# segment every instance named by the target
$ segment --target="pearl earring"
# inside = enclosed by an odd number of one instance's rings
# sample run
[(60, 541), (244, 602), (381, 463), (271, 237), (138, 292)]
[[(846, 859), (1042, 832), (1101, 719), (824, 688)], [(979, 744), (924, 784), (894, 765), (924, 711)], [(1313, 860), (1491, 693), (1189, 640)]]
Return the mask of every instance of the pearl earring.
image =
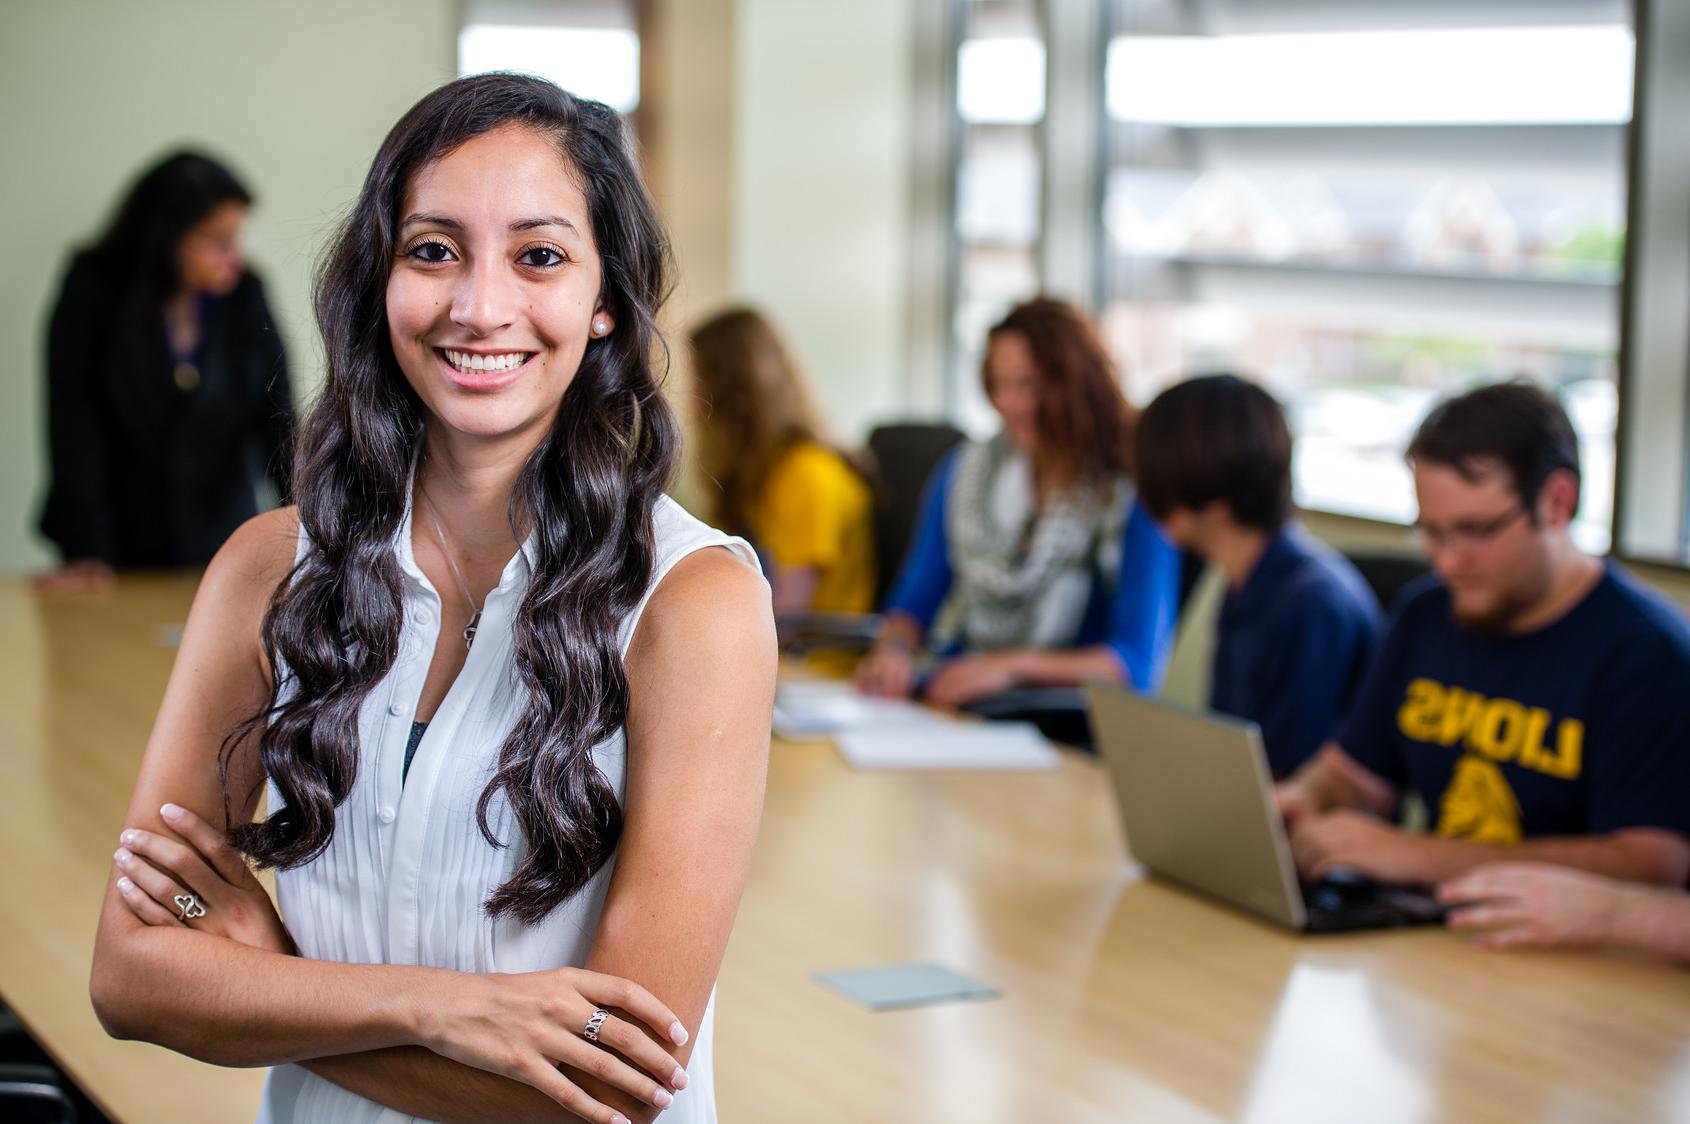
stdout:
[(609, 328), (607, 322), (602, 319), (594, 320), (592, 327), (594, 334), (601, 337), (608, 333)]

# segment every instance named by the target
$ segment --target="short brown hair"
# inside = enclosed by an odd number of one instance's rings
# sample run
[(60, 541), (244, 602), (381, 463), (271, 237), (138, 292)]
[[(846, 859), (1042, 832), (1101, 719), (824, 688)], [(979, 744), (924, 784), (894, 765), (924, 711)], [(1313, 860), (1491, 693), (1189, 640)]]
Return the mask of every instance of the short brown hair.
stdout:
[(1543, 387), (1521, 380), (1487, 385), (1439, 403), (1422, 422), (1405, 454), (1411, 465), (1426, 463), (1448, 466), (1472, 482), (1485, 475), (1485, 461), (1500, 464), (1510, 475), (1512, 487), (1525, 507), (1535, 517), (1535, 502), (1547, 478), (1556, 471), (1568, 471), (1581, 483), (1578, 441), (1572, 424), (1556, 397)]
[(1139, 495), (1152, 517), (1163, 520), (1175, 509), (1199, 510), (1216, 500), (1225, 501), (1237, 523), (1271, 532), (1286, 524), (1292, 513), (1291, 477), (1292, 439), (1279, 403), (1260, 386), (1228, 373), (1190, 379), (1164, 390), (1139, 417), (1135, 447)]

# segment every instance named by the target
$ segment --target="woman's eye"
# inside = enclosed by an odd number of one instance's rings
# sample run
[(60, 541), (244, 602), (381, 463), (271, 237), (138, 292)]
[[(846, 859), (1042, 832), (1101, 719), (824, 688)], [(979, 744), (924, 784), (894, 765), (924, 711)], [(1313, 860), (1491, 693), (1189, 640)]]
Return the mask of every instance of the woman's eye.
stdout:
[(565, 256), (557, 250), (549, 247), (534, 247), (522, 252), (518, 259), (522, 264), (533, 267), (548, 268), (561, 264), (567, 260)]
[(407, 252), (407, 256), (426, 263), (439, 263), (451, 260), (451, 250), (443, 243), (435, 241), (425, 241), (412, 246)]

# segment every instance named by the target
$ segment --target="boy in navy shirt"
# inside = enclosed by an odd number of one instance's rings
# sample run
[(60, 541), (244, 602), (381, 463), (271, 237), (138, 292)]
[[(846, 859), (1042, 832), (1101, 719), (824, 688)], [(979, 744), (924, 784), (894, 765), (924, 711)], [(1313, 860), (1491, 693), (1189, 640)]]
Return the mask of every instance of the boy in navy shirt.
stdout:
[(1219, 616), (1211, 677), (1210, 706), (1219, 711), (1257, 722), (1274, 776), (1289, 776), (1334, 735), (1355, 698), (1382, 623), (1377, 600), (1351, 564), (1291, 522), (1291, 437), (1278, 403), (1261, 387), (1228, 374), (1195, 378), (1162, 392), (1140, 416), (1135, 453), (1141, 501), (1179, 547), (1196, 553), (1224, 573), (1229, 588)]
[[(1392, 882), (1432, 884), (1498, 858), (1545, 861), (1622, 879), (1682, 885), (1690, 868), (1690, 630), (1676, 609), (1609, 562), (1579, 552), (1568, 535), (1581, 489), (1576, 438), (1554, 397), (1525, 383), (1489, 386), (1443, 403), (1424, 421), (1408, 451), (1419, 504), (1419, 526), (1435, 575), (1407, 593), (1339, 739), (1278, 789), (1298, 866), (1309, 877), (1343, 866)], [(1408, 834), (1383, 819), (1409, 789), (1425, 799), (1432, 832)]]

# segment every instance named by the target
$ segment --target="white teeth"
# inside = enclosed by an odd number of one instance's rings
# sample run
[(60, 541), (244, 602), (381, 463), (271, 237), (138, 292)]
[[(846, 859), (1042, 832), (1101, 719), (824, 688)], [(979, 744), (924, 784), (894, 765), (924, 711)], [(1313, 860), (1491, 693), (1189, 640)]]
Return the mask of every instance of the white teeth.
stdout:
[(522, 365), (532, 353), (516, 352), (493, 355), (480, 355), (447, 349), (443, 349), (448, 362), (458, 370), (467, 372), (506, 371)]

